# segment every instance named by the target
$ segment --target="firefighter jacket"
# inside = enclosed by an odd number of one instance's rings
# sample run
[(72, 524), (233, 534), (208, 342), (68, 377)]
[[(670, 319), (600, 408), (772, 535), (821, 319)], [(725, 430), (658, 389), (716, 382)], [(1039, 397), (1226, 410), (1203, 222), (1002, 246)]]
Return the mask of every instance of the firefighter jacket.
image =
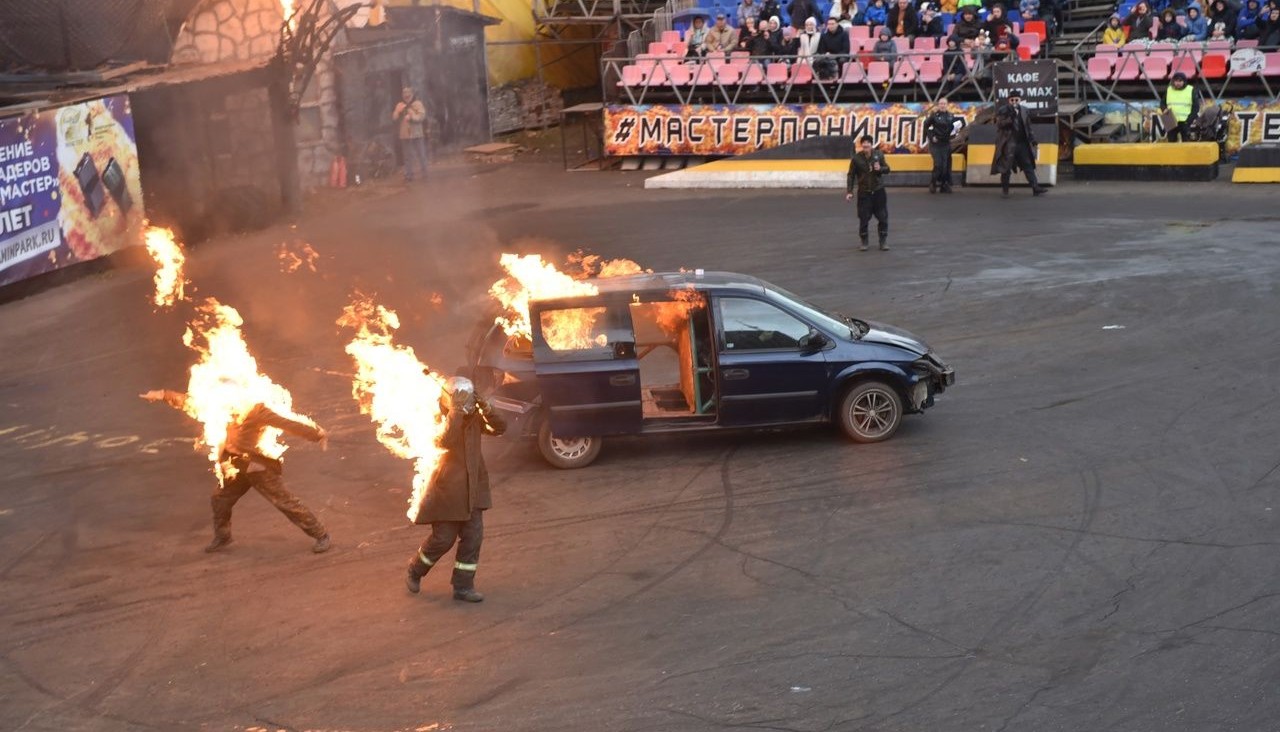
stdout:
[(476, 411), (469, 415), (456, 408), (448, 413), (446, 429), (439, 444), (446, 452), (417, 513), (415, 523), (422, 524), (453, 521), (464, 522), (469, 520), (474, 510), (485, 510), (492, 507), (488, 472), (481, 453), (481, 435), (486, 434), (496, 436), (505, 432), (505, 422), (499, 413), (482, 401)]

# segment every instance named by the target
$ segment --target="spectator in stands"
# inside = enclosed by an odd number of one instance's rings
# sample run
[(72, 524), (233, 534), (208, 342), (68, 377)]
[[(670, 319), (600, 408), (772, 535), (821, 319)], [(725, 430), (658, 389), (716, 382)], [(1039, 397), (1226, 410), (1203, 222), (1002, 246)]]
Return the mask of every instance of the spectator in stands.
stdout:
[(727, 54), (736, 49), (738, 32), (727, 24), (727, 19), (725, 13), (718, 13), (716, 19), (714, 27), (708, 31), (703, 44), (704, 53), (721, 52)]
[(1154, 19), (1146, 2), (1139, 2), (1124, 21), (1129, 30), (1128, 37), (1133, 40), (1143, 40), (1152, 38), (1154, 26)]
[(840, 25), (836, 18), (828, 17), (826, 27), (826, 32), (821, 35), (817, 51), (820, 54), (831, 56), (837, 64), (841, 64), (848, 60), (850, 53), (850, 40), (848, 32)]
[(1051, 44), (1053, 39), (1057, 34), (1063, 23), (1063, 14), (1061, 4), (1058, 0), (1041, 0), (1038, 15), (1040, 19), (1046, 23), (1046, 32), (1047, 36), (1046, 40)]
[[(1185, 34), (1185, 30), (1177, 21), (1177, 16), (1175, 11), (1170, 8), (1166, 8), (1161, 15), (1160, 25), (1156, 33), (1156, 40), (1177, 43)], [(1253, 2), (1257, 0), (1249, 0)]]
[(1188, 7), (1186, 21), (1186, 33), (1183, 39), (1198, 41), (1202, 41), (1206, 40), (1208, 33), (1208, 27), (1206, 19), (1204, 18), (1200, 9), (1196, 7)]
[(885, 0), (871, 0), (866, 9), (864, 19), (866, 25), (873, 27), (885, 25), (888, 11)]
[(1021, 104), (1021, 96), (1015, 90), (1006, 101), (997, 107), (995, 115), (997, 129), (994, 155), (990, 173), (1000, 175), (1003, 197), (1009, 196), (1011, 173), (1021, 170), (1032, 188), (1033, 196), (1044, 195), (1049, 190), (1039, 185), (1036, 173), (1038, 146), (1032, 126), (1029, 113)]
[(393, 112), (393, 120), (398, 124), (400, 145), (404, 168), (404, 178), (406, 182), (414, 181), (414, 168), (417, 168), (422, 179), (426, 180), (428, 159), (425, 136), (426, 111), (423, 102), (417, 98), (414, 90), (409, 87), (403, 87), (401, 101), (396, 106)]
[(889, 29), (886, 27), (881, 29), (877, 40), (872, 49), (875, 59), (881, 61), (889, 62), (891, 70), (896, 67), (897, 47), (893, 40)]
[(1166, 7), (1173, 9), (1178, 17), (1185, 17), (1192, 6), (1202, 11), (1203, 9), (1198, 0), (1171, 0)]
[(790, 16), (792, 27), (798, 30), (802, 29), (807, 19), (820, 17), (821, 13), (815, 0), (792, 0), (787, 8)]
[(760, 24), (749, 49), (751, 56), (756, 57), (761, 57), (782, 55), (781, 46), (781, 32), (780, 25), (775, 18), (769, 22)]
[(692, 24), (690, 28), (685, 31), (684, 41), (687, 45), (687, 55), (691, 57), (699, 57), (705, 55), (705, 43), (708, 32), (706, 25), (706, 17), (699, 15), (692, 17)]
[(813, 57), (817, 55), (821, 35), (817, 29), (817, 23), (815, 18), (811, 17), (804, 20), (804, 29), (796, 37), (797, 44), (796, 55), (800, 63), (811, 63)]
[(759, 18), (764, 19), (766, 18), (771, 19), (776, 17), (780, 19), (782, 13), (782, 9), (779, 0), (762, 0)]
[(1243, 8), (1238, 12), (1234, 37), (1238, 39), (1254, 40), (1258, 38), (1258, 30), (1257, 23), (1261, 14), (1261, 6), (1258, 0), (1247, 0)]
[(1107, 26), (1104, 30), (1102, 36), (1102, 43), (1111, 45), (1120, 46), (1126, 42), (1128, 37), (1128, 29), (1123, 26), (1121, 19), (1118, 14), (1114, 14), (1109, 18)]
[(888, 10), (886, 24), (895, 36), (904, 37), (913, 37), (917, 34), (919, 19), (915, 7), (910, 0), (897, 0), (896, 4)]
[(952, 34), (957, 40), (962, 49), (971, 49), (982, 32), (983, 26), (979, 19), (975, 8), (971, 6), (965, 6), (961, 10), (959, 19), (953, 27)]
[(846, 29), (860, 22), (860, 18), (858, 18), (859, 8), (857, 0), (833, 0), (828, 17), (836, 19), (840, 26)]
[(945, 34), (942, 19), (936, 10), (929, 3), (925, 3), (922, 7), (918, 36), (923, 37), (930, 37), (940, 42)]
[(1200, 102), (1196, 89), (1188, 84), (1186, 75), (1180, 71), (1173, 75), (1170, 85), (1167, 87), (1162, 111), (1166, 116), (1170, 115), (1174, 125), (1168, 129), (1166, 138), (1168, 142), (1190, 141), (1189, 121), (1198, 117)]
[(1236, 21), (1236, 12), (1226, 0), (1215, 0), (1210, 4), (1207, 15), (1212, 28), (1220, 23), (1224, 25), (1224, 35), (1227, 37), (1234, 37)]
[(744, 26), (739, 31), (737, 44), (735, 50), (750, 53), (760, 35), (755, 18), (748, 17)]
[(947, 38), (946, 43), (946, 49), (943, 54), (943, 93), (947, 94), (962, 85), (968, 73), (968, 67), (965, 61), (964, 54), (960, 47), (958, 39), (954, 35)]
[(941, 0), (938, 4), (939, 12), (954, 15), (958, 10), (958, 0)]
[(1232, 39), (1228, 33), (1226, 23), (1222, 22), (1216, 22), (1213, 26), (1209, 39), (1211, 41), (1231, 41)]
[(1004, 6), (997, 3), (991, 7), (987, 21), (983, 26), (990, 38), (991, 46), (994, 52), (992, 60), (998, 60), (1006, 54), (1010, 53), (1012, 49), (1016, 49), (1018, 42), (1017, 36), (1012, 23), (1006, 15)]
[(1280, 7), (1275, 6), (1271, 6), (1269, 11), (1265, 19), (1258, 22), (1262, 28), (1259, 37), (1259, 46), (1266, 48), (1271, 48), (1280, 47)]
[(742, 0), (737, 9), (737, 25), (739, 29), (746, 28), (748, 20), (753, 24), (757, 22), (760, 16), (760, 6), (756, 5), (753, 0)]
[(1038, 20), (1040, 17), (1040, 0), (1020, 0), (1018, 9), (1022, 21), (1024, 25), (1029, 20)]

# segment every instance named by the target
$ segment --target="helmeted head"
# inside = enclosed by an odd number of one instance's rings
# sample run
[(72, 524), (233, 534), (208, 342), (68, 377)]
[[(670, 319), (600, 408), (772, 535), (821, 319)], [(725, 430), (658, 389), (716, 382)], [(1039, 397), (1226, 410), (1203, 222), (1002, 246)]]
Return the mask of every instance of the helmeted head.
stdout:
[(473, 382), (468, 378), (460, 376), (455, 376), (446, 380), (444, 387), (445, 397), (451, 409), (460, 409), (466, 412), (475, 402), (475, 390)]

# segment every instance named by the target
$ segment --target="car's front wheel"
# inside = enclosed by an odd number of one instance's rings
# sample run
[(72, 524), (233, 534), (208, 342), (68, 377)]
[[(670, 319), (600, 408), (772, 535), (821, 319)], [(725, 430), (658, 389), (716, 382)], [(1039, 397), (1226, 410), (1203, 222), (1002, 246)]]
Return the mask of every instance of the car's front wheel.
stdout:
[(903, 403), (899, 394), (891, 385), (878, 381), (865, 381), (855, 386), (846, 393), (839, 406), (839, 424), (849, 438), (858, 443), (872, 443), (886, 440), (894, 434), (900, 425), (903, 417)]
[(573, 469), (586, 467), (595, 461), (601, 450), (603, 439), (597, 436), (585, 437), (558, 437), (552, 431), (548, 420), (544, 420), (538, 432), (538, 447), (544, 459), (552, 466), (563, 469)]

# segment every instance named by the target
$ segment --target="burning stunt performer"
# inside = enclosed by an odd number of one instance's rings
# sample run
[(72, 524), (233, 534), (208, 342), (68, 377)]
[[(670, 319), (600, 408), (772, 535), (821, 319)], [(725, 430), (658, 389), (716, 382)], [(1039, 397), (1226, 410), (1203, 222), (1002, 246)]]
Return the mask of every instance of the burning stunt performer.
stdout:
[(416, 594), (420, 591), (421, 578), (458, 542), (452, 577), (453, 599), (475, 603), (483, 601), (483, 595), (474, 589), (483, 533), (483, 512), (492, 506), (488, 474), (481, 451), (481, 434), (496, 436), (505, 432), (506, 422), (488, 403), (476, 396), (473, 383), (467, 378), (456, 376), (448, 380), (440, 403), (448, 422), (438, 445), (446, 451), (417, 511), (415, 524), (431, 523), (431, 534), (408, 564), (406, 583), (409, 591)]
[[(251, 489), (255, 489), (300, 529), (315, 540), (312, 551), (320, 554), (330, 549), (330, 537), (318, 518), (295, 496), (286, 489), (283, 479), (283, 461), (262, 454), (258, 446), (265, 430), (272, 427), (313, 442), (323, 442), (326, 438), (326, 432), (317, 426), (289, 419), (258, 402), (243, 416), (227, 424), (226, 439), (222, 446), (218, 467), (220, 480), (211, 497), (214, 537), (204, 551), (215, 552), (232, 543), (231, 526), (232, 510), (238, 500)], [(188, 400), (185, 394), (168, 390), (152, 390), (140, 396), (150, 401), (163, 401), (181, 411)]]

